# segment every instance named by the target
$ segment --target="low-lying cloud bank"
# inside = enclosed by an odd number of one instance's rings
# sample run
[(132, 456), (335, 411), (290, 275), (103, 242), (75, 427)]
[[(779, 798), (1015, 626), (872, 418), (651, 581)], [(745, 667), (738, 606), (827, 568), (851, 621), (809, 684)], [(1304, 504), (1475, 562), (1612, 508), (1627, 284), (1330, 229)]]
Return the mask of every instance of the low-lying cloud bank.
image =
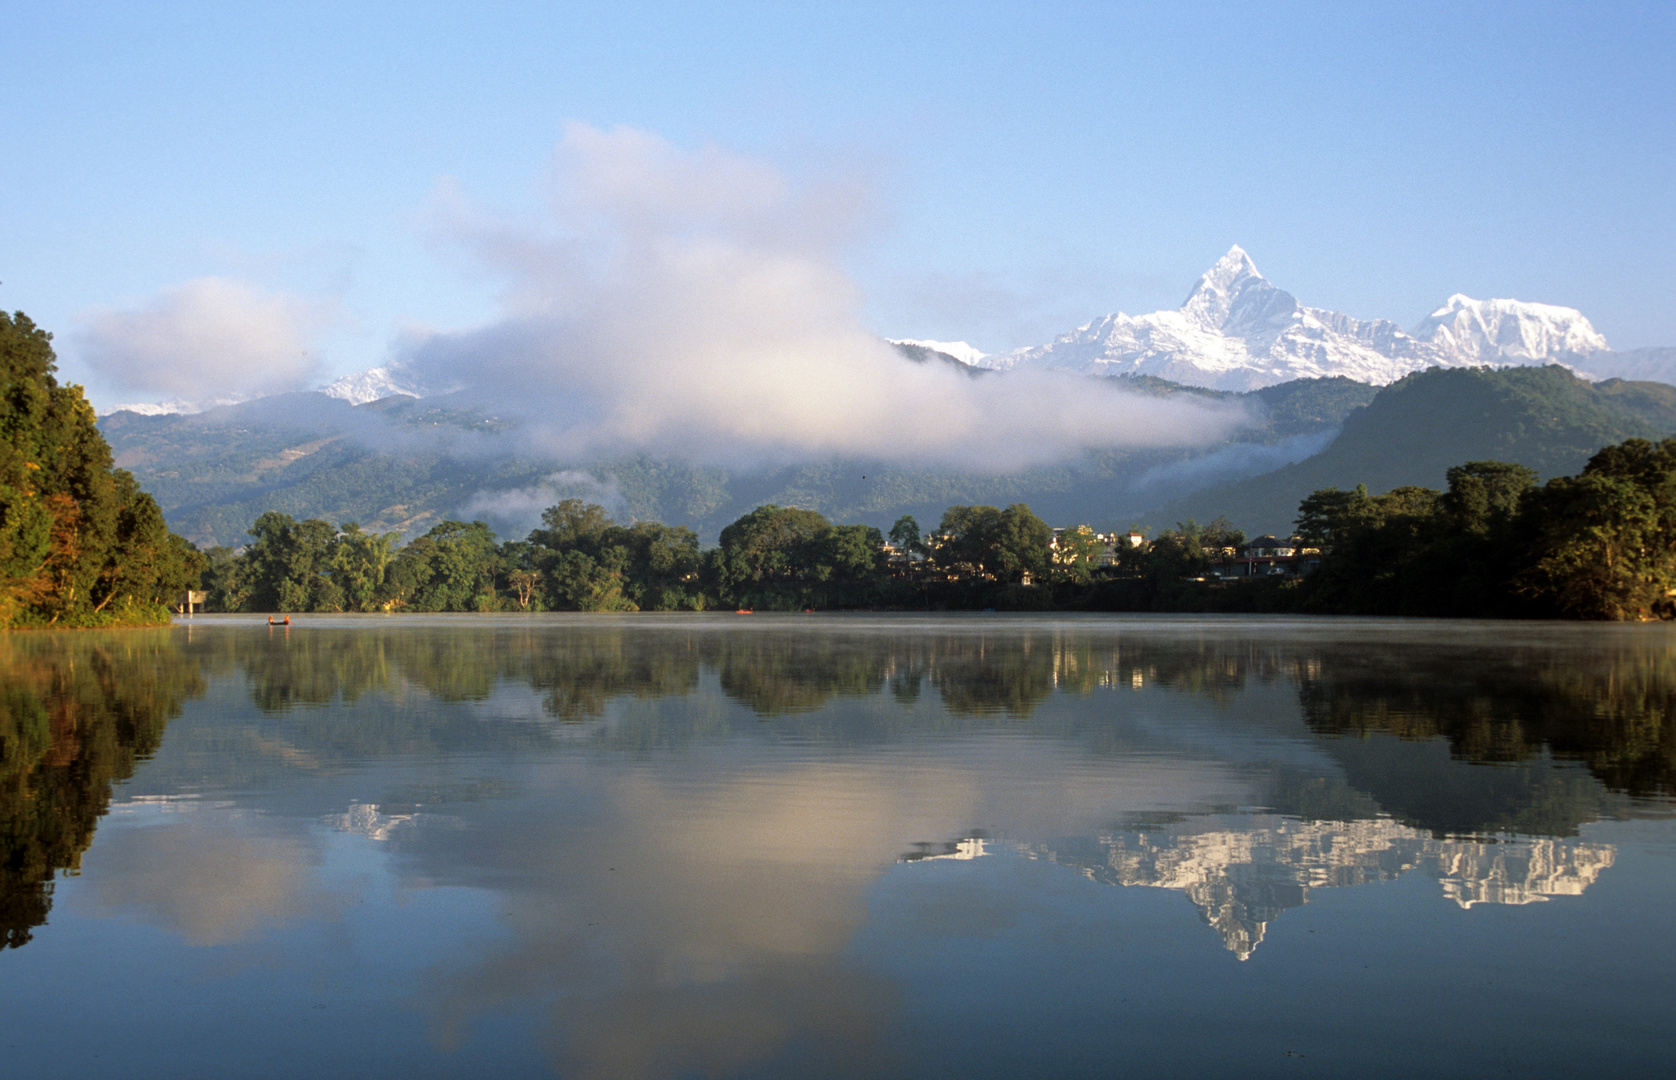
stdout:
[(399, 366), (430, 384), (465, 384), (467, 395), (519, 419), (537, 449), (572, 462), (636, 452), (741, 467), (843, 456), (985, 471), (1009, 471), (1057, 461), (1091, 448), (1190, 446), (1217, 442), (1247, 421), (1243, 408), (1227, 402), (1144, 396), (1110, 382), (1046, 372), (970, 378), (950, 366), (909, 362), (862, 325), (858, 292), (839, 267), (838, 251), (865, 230), (869, 204), (858, 184), (801, 182), (759, 162), (711, 147), (688, 153), (644, 132), (572, 125), (555, 152), (550, 223), (522, 227), (484, 216), (454, 188), (445, 188), (436, 211), (444, 234), (505, 282), (502, 319), (472, 331), (434, 334), (404, 345)]

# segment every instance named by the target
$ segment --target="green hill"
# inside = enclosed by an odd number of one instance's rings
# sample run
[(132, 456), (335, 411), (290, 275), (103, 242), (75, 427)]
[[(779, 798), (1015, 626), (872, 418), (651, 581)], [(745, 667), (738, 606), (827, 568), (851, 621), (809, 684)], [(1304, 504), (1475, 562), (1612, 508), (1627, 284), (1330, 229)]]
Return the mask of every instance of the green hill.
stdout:
[(601, 503), (621, 519), (649, 519), (690, 526), (707, 539), (758, 504), (813, 508), (833, 520), (888, 526), (904, 512), (933, 523), (949, 505), (1027, 503), (1050, 522), (1122, 527), (1185, 483), (1206, 483), (1255, 472), (1313, 451), (1350, 412), (1372, 398), (1374, 389), (1345, 379), (1306, 380), (1242, 395), (1188, 388), (1154, 379), (1136, 379), (1133, 388), (1156, 397), (1184, 393), (1247, 402), (1254, 422), (1227, 443), (1194, 451), (1106, 451), (1018, 474), (975, 474), (874, 461), (837, 460), (750, 470), (699, 466), (642, 455), (613, 461), (567, 462), (539, 453), (515, 425), (454, 398), (393, 398), (358, 407), (318, 394), (281, 395), (190, 416), (145, 416), (119, 411), (100, 422), (118, 460), (158, 499), (172, 527), (201, 545), (242, 545), (252, 522), (267, 510), (413, 536), (448, 518), (485, 519), (504, 537), (524, 535), (544, 508), (570, 496)]
[(1363, 485), (1376, 494), (1405, 484), (1443, 489), (1446, 468), (1476, 459), (1515, 462), (1534, 468), (1542, 478), (1576, 473), (1600, 447), (1632, 437), (1663, 438), (1676, 432), (1676, 386), (1616, 380), (1591, 385), (1560, 366), (1541, 367), (1432, 369), (1405, 377), (1379, 391), (1367, 406), (1348, 415), (1338, 436), (1320, 453), (1263, 475), (1207, 487), (1147, 515), (1150, 524), (1165, 526), (1190, 519), (1205, 522), (1223, 515), (1250, 534), (1291, 532), (1299, 501), (1317, 489)]

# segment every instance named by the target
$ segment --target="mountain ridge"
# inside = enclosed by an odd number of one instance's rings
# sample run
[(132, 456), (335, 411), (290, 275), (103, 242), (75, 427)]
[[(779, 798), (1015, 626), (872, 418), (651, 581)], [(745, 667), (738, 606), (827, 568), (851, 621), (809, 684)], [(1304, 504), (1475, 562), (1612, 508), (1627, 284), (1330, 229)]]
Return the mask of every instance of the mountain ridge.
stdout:
[[(1264, 278), (1244, 249), (1235, 245), (1199, 278), (1179, 308), (1132, 317), (1121, 312), (1100, 317), (1045, 344), (982, 358), (975, 363), (999, 370), (1038, 368), (1107, 375), (1152, 375), (1188, 384), (1241, 391), (1306, 377), (1344, 376), (1383, 386), (1424, 368), (1561, 363), (1586, 376), (1599, 378), (1620, 376), (1605, 338), (1575, 309), (1508, 299), (1475, 300), (1457, 292), (1410, 332), (1385, 319), (1366, 320), (1305, 304)], [(1676, 349), (1671, 354), (1640, 357), (1637, 374), (1644, 378), (1676, 378)]]
[[(1196, 281), (1179, 307), (1134, 317), (1120, 312), (1100, 316), (1043, 344), (990, 355), (964, 341), (889, 338), (889, 343), (912, 359), (943, 358), (964, 369), (1003, 371), (1034, 368), (1098, 375), (1153, 376), (1186, 385), (1241, 392), (1304, 378), (1348, 377), (1377, 387), (1430, 367), (1563, 365), (1585, 377), (1676, 382), (1676, 346), (1616, 352), (1580, 311), (1556, 305), (1509, 299), (1478, 300), (1456, 292), (1409, 331), (1387, 319), (1366, 319), (1307, 305), (1263, 276), (1245, 249), (1235, 244)], [(338, 378), (318, 390), (357, 405), (398, 394), (422, 398), (451, 393), (461, 386), (428, 386), (418, 373), (395, 361)], [(233, 402), (217, 400), (115, 406), (101, 412), (190, 413)]]
[(1524, 463), (1543, 479), (1576, 473), (1600, 447), (1635, 437), (1654, 439), (1676, 435), (1676, 386), (1618, 380), (1589, 383), (1562, 366), (1429, 369), (1382, 388), (1367, 405), (1348, 414), (1336, 436), (1320, 452), (1267, 473), (1202, 488), (1145, 515), (1155, 525), (1223, 517), (1250, 533), (1290, 534), (1299, 501), (1322, 488), (1350, 489), (1362, 483), (1375, 495), (1405, 485), (1444, 489), (1446, 469), (1477, 459)]

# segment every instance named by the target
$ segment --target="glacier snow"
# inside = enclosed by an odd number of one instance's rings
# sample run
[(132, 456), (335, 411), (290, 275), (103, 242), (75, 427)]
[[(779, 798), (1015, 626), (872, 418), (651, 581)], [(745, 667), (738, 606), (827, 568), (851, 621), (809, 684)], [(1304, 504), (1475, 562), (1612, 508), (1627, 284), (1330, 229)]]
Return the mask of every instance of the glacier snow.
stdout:
[(1138, 316), (1108, 314), (1043, 345), (985, 357), (976, 363), (993, 369), (1052, 368), (1101, 375), (1152, 375), (1179, 383), (1241, 392), (1300, 378), (1340, 376), (1380, 386), (1427, 367), (1562, 363), (1587, 376), (1606, 377), (1612, 372), (1592, 369), (1591, 362), (1613, 357), (1604, 338), (1574, 309), (1502, 299), (1479, 301), (1457, 294), (1409, 333), (1388, 320), (1360, 320), (1344, 314), (1306, 306), (1262, 276), (1246, 252), (1236, 245), (1199, 279), (1180, 308)]

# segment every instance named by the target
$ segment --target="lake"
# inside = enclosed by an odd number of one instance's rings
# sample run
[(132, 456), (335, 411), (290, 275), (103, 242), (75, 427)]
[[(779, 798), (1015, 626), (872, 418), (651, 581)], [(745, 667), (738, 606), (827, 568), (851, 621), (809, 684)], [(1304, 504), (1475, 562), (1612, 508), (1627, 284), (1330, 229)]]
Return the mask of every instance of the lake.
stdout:
[(287, 631), (246, 616), (198, 617), (164, 630), (0, 636), (0, 1048), (10, 1076), (47, 1077), (1240, 1077), (1661, 1075), (1676, 1031), (1676, 630), (1643, 626), (1257, 618), (731, 615), (306, 617)]

